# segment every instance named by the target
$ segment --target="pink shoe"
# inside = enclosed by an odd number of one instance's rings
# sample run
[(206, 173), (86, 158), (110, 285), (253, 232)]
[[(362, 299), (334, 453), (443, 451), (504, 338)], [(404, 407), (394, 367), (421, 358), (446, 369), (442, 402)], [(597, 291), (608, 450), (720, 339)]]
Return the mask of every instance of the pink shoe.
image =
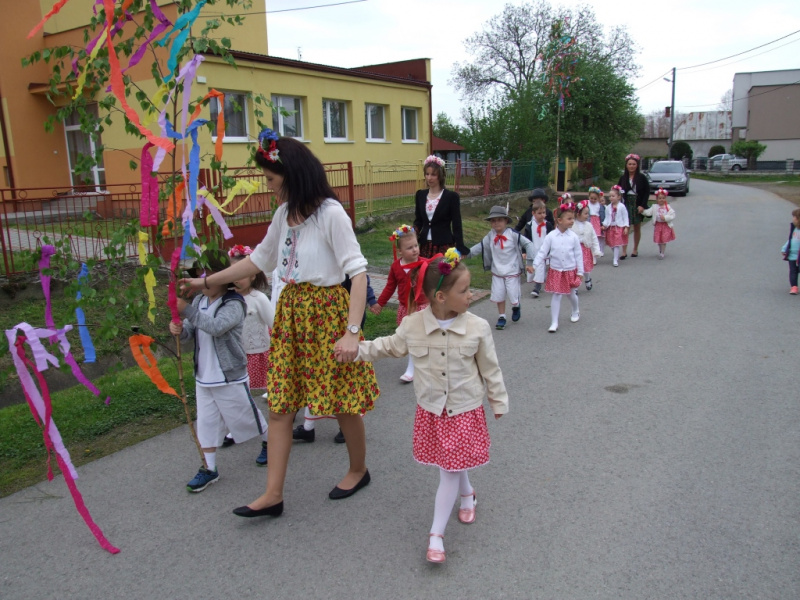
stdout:
[(400, 381), (403, 383), (409, 383), (413, 382), (414, 376), (408, 374), (404, 374), (400, 376)]
[[(446, 558), (445, 552), (428, 547), (427, 551), (426, 556), (427, 561), (433, 563), (440, 564), (445, 562)], [(428, 537), (438, 537), (443, 539), (443, 535), (432, 533)]]
[[(467, 524), (471, 524), (475, 522), (476, 518), (476, 512), (475, 508), (477, 504), (477, 502), (474, 491), (471, 495), (473, 499), (473, 507), (468, 509), (459, 509), (458, 514), (458, 518), (461, 523)], [(462, 498), (470, 496), (468, 495), (463, 495)]]
[(798, 286), (792, 286), (790, 290), (790, 294), (793, 295), (798, 295)]

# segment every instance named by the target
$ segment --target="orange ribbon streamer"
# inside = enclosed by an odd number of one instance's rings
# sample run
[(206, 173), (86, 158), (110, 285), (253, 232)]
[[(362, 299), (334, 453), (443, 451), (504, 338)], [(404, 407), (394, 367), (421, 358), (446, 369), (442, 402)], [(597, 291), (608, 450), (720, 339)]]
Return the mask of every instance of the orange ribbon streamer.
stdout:
[[(222, 145), (225, 129), (224, 111), (219, 109), (217, 120), (217, 139), (215, 145), (215, 156), (217, 161), (220, 161), (222, 156)], [(192, 123), (200, 114), (203, 104), (208, 100), (213, 97), (219, 98), (220, 102), (224, 108), (224, 100), (225, 94), (214, 89), (211, 89), (196, 106), (190, 117), (187, 125)]]
[(38, 30), (42, 28), (47, 21), (53, 16), (58, 13), (68, 0), (60, 0), (56, 2), (50, 10), (35, 27), (31, 30), (27, 36), (27, 39), (31, 39), (35, 35)]
[(106, 18), (108, 57), (110, 69), (110, 82), (112, 91), (123, 109), (127, 117), (152, 144), (167, 151), (174, 149), (174, 144), (167, 139), (159, 137), (141, 124), (138, 114), (131, 108), (126, 99), (123, 78), (119, 60), (115, 50), (112, 38), (112, 29), (114, 22), (114, 0), (103, 0)]
[[(166, 216), (162, 229), (162, 236), (166, 237), (173, 234), (172, 233), (175, 226), (175, 207), (177, 204), (180, 213), (182, 214), (183, 201), (183, 197), (182, 193), (185, 187), (185, 182), (182, 181), (178, 183), (173, 193), (171, 198), (167, 201)], [(173, 228), (168, 227), (172, 223)]]
[(141, 334), (135, 334), (128, 339), (133, 356), (137, 363), (143, 371), (162, 393), (173, 395), (180, 398), (180, 396), (167, 382), (158, 369), (156, 360), (150, 348), (151, 344), (156, 340), (148, 336)]

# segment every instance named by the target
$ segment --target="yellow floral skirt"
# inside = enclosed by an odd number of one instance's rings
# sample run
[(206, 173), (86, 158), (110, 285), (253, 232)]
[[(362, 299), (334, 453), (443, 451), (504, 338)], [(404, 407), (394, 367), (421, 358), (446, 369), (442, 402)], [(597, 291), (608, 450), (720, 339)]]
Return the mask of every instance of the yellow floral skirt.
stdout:
[(278, 413), (294, 413), (308, 405), (312, 415), (361, 414), (372, 409), (380, 393), (372, 364), (368, 362), (338, 363), (334, 357), (334, 345), (345, 333), (349, 311), (349, 294), (342, 286), (320, 287), (308, 283), (288, 284), (280, 294), (271, 338), (270, 361), (267, 378), (269, 410)]

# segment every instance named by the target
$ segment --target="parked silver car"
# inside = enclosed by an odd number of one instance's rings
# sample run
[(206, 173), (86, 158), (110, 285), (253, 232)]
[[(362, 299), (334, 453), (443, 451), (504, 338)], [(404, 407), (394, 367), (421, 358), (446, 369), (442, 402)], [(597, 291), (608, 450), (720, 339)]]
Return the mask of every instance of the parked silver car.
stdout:
[(743, 169), (747, 169), (747, 160), (741, 157), (731, 154), (719, 154), (709, 158), (708, 163), (708, 170), (727, 170), (738, 171)]
[(654, 163), (649, 170), (645, 173), (650, 184), (651, 192), (653, 194), (658, 187), (665, 189), (672, 195), (684, 195), (689, 194), (690, 176), (682, 161), (674, 160), (662, 160)]

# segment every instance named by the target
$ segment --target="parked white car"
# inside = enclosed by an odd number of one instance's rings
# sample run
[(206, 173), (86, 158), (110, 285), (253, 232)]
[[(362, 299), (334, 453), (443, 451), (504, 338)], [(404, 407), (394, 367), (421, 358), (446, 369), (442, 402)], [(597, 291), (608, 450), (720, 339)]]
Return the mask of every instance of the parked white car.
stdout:
[(725, 170), (738, 171), (743, 169), (747, 169), (747, 160), (741, 157), (731, 154), (718, 154), (708, 159), (708, 170)]

